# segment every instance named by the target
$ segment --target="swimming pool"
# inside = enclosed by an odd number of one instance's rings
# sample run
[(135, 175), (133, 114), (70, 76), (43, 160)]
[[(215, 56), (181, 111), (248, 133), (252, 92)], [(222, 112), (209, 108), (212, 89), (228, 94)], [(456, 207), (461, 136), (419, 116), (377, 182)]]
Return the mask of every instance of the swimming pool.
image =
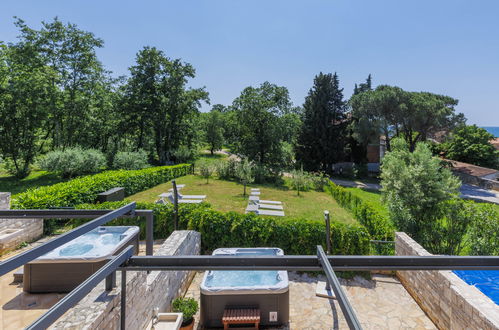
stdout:
[(499, 271), (497, 270), (479, 271), (481, 270), (457, 270), (452, 272), (456, 273), (455, 274), (468, 284), (474, 286), (487, 296), (499, 306)]
[(105, 264), (111, 256), (121, 252), (127, 245), (134, 245), (136, 255), (138, 251), (139, 227), (135, 226), (100, 226), (62, 245), (48, 253), (24, 265), (23, 284), (24, 291), (29, 292), (69, 292), (89, 277)]
[[(261, 325), (276, 325), (289, 323), (289, 288), (288, 275), (286, 271), (206, 271), (201, 286), (201, 321), (204, 327), (220, 327), (224, 308), (260, 308)], [(284, 255), (283, 250), (276, 248), (225, 248), (214, 250), (213, 255), (226, 256), (230, 255), (251, 257)]]

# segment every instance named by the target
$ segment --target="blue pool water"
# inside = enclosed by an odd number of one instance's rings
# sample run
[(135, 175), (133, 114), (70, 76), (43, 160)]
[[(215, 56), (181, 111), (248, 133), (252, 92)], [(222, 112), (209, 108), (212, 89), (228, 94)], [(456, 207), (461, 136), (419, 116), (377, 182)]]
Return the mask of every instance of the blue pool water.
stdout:
[(212, 271), (207, 277), (205, 284), (208, 287), (243, 287), (266, 286), (274, 286), (281, 280), (278, 276), (278, 271)]
[[(222, 287), (226, 288), (247, 287), (271, 287), (276, 285), (283, 280), (278, 271), (210, 271), (206, 277), (205, 286), (209, 288), (215, 288)], [(249, 257), (254, 256), (267, 256), (278, 255), (278, 249), (267, 248), (269, 249), (257, 248), (253, 249), (249, 248), (243, 249), (219, 249), (215, 251), (214, 255), (228, 255), (245, 256)]]
[(468, 284), (476, 287), (482, 292), (490, 298), (499, 306), (499, 271), (493, 270), (494, 271), (462, 270), (455, 270), (454, 273), (462, 279)]
[(132, 234), (136, 227), (117, 226), (115, 227), (105, 227), (101, 226), (78, 237), (46, 254), (38, 259), (56, 259), (61, 258), (65, 259), (72, 258), (92, 258), (104, 256), (113, 252), (124, 238)]

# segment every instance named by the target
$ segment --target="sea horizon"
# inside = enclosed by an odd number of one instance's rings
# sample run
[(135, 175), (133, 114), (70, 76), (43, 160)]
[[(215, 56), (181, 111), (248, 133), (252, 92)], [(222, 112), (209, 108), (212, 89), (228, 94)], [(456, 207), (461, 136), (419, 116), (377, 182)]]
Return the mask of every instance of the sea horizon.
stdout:
[(492, 134), (497, 138), (499, 137), (499, 126), (481, 126), (481, 128), (483, 128), (487, 130), (488, 132)]

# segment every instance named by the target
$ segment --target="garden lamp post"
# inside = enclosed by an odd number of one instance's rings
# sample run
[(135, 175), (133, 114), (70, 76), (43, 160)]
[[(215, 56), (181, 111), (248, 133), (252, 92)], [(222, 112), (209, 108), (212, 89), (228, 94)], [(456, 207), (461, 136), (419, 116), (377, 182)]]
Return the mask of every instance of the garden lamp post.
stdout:
[(331, 246), (330, 227), (330, 220), (329, 211), (327, 210), (324, 211), (324, 216), (326, 228), (326, 253), (329, 254), (331, 253)]

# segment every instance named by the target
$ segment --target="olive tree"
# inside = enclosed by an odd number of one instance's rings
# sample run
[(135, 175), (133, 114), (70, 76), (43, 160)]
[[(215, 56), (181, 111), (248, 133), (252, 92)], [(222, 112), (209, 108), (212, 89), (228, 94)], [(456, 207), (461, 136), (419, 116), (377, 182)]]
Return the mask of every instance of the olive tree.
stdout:
[(255, 167), (253, 163), (246, 158), (240, 162), (236, 168), (236, 176), (238, 179), (244, 186), (243, 196), (246, 196), (246, 186), (247, 184), (252, 182), (255, 180), (254, 169)]

